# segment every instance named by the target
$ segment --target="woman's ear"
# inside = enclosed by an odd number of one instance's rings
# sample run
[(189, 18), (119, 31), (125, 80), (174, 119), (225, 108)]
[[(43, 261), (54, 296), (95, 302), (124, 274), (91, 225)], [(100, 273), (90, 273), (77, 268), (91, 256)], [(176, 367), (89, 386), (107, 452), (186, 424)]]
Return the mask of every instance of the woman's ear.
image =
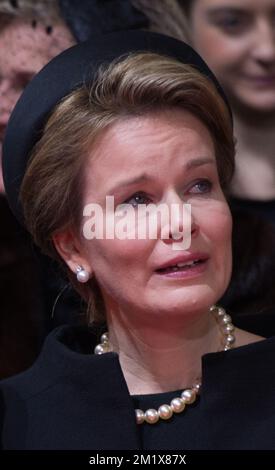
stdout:
[(85, 269), (91, 276), (91, 268), (86, 259), (85, 255), (85, 251), (77, 237), (75, 233), (73, 233), (72, 229), (68, 228), (53, 235), (52, 240), (57, 251), (61, 257), (71, 270), (72, 272), (76, 273), (79, 266)]

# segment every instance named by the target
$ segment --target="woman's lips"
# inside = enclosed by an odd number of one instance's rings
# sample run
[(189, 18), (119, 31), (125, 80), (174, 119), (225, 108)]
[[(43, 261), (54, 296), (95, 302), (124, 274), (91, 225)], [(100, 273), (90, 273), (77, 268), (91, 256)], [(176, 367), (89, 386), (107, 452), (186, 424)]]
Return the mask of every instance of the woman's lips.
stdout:
[(246, 75), (245, 80), (259, 87), (275, 87), (275, 75), (269, 75), (267, 76), (247, 76)]
[(162, 278), (179, 279), (183, 279), (192, 278), (197, 276), (203, 273), (207, 268), (208, 263), (208, 259), (203, 259), (205, 260), (201, 260), (197, 263), (191, 266), (187, 266), (174, 271), (172, 270), (158, 270), (155, 272), (158, 276)]

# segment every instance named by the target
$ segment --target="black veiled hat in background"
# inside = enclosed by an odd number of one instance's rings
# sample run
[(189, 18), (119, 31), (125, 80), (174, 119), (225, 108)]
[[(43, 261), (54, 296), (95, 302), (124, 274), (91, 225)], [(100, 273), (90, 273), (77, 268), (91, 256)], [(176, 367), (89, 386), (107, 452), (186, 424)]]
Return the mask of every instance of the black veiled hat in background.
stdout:
[(63, 52), (48, 63), (34, 78), (26, 88), (15, 107), (8, 124), (3, 147), (3, 171), (6, 193), (11, 209), (18, 220), (24, 224), (22, 209), (18, 199), (19, 192), (29, 157), (33, 147), (40, 137), (44, 126), (50, 113), (55, 105), (65, 96), (85, 82), (92, 80), (101, 64), (110, 62), (114, 59), (131, 52), (149, 51), (166, 55), (177, 59), (183, 63), (193, 65), (204, 75), (210, 78), (214, 83), (230, 111), (229, 106), (223, 91), (215, 77), (203, 60), (190, 46), (173, 38), (152, 32), (135, 30), (137, 31), (123, 31), (92, 37), (87, 41), (79, 44)]
[(88, 40), (92, 35), (101, 34), (105, 34), (111, 32), (125, 30), (147, 28), (149, 25), (149, 19), (143, 13), (133, 6), (130, 0), (58, 0), (59, 8), (62, 16), (78, 43)]

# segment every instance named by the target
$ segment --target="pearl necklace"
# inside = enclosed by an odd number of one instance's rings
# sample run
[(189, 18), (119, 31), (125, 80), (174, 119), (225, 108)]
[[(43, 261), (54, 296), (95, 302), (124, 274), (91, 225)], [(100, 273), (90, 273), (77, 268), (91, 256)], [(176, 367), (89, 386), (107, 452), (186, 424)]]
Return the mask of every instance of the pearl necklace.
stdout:
[[(149, 409), (145, 411), (138, 409), (135, 410), (137, 424), (141, 424), (145, 422), (149, 424), (153, 424), (158, 423), (159, 419), (166, 420), (170, 419), (174, 413), (181, 413), (187, 405), (194, 403), (200, 391), (201, 385), (201, 379), (197, 379), (193, 385), (190, 388), (183, 391), (180, 397), (176, 397), (171, 401), (170, 405), (166, 404), (162, 404), (158, 409)], [(232, 348), (235, 342), (234, 329), (231, 318), (222, 307), (212, 306), (209, 311), (214, 315), (222, 334), (222, 345), (224, 352)], [(104, 333), (101, 337), (101, 343), (96, 346), (93, 352), (98, 355), (112, 351), (109, 344), (108, 333)]]

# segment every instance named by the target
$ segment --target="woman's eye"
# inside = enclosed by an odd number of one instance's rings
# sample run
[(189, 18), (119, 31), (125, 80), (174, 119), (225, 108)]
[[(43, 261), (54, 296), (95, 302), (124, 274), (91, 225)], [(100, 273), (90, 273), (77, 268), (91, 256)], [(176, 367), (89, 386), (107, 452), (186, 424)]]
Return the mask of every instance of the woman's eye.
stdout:
[(124, 202), (126, 204), (130, 204), (134, 207), (136, 207), (141, 204), (148, 204), (151, 202), (147, 195), (143, 193), (136, 193)]
[(244, 18), (238, 16), (232, 15), (233, 16), (230, 15), (225, 17), (218, 20), (217, 19), (216, 25), (226, 33), (234, 35), (235, 34), (239, 34), (247, 27), (248, 23)]
[(189, 193), (194, 194), (201, 194), (210, 193), (212, 189), (213, 185), (211, 181), (207, 180), (201, 180), (197, 182), (196, 182), (189, 191)]

